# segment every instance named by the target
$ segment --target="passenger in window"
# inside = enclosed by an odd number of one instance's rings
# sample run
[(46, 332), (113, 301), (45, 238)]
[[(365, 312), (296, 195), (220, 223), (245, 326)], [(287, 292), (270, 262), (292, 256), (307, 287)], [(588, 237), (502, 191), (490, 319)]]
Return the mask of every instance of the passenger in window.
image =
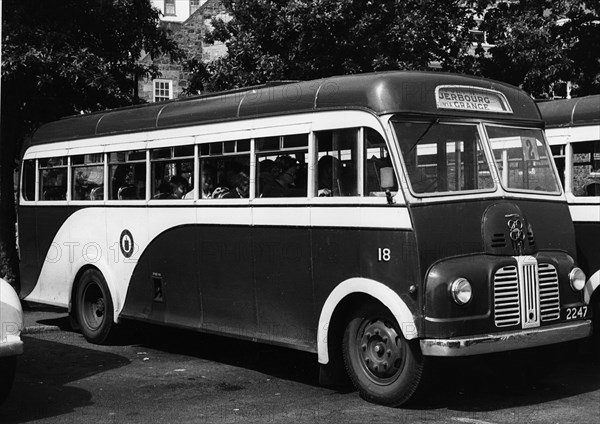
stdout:
[(171, 194), (172, 198), (180, 199), (184, 198), (184, 197), (187, 192), (189, 188), (189, 184), (187, 179), (178, 175), (176, 175), (170, 178), (169, 184), (171, 188)]
[(172, 189), (168, 181), (162, 180), (158, 186), (157, 190), (158, 192), (155, 196), (154, 194), (154, 199), (168, 199), (173, 198), (172, 193)]
[(221, 198), (249, 198), (249, 177), (247, 173), (241, 171), (231, 177), (232, 184), (234, 188), (223, 194)]
[(319, 159), (317, 166), (318, 180), (318, 197), (340, 196), (342, 193), (340, 182), (338, 175), (341, 165), (340, 161), (336, 158), (330, 155), (326, 155)]
[(206, 198), (211, 198), (214, 188), (214, 176), (213, 178), (214, 171), (210, 167), (205, 167), (202, 172), (201, 179), (201, 198), (205, 199)]
[(188, 183), (186, 179), (180, 176), (175, 175), (168, 181), (164, 180), (159, 184), (158, 189), (158, 194), (154, 195), (154, 199), (180, 199), (184, 197), (187, 191), (188, 187)]
[(305, 194), (302, 189), (297, 188), (295, 183), (297, 174), (299, 170), (298, 162), (289, 156), (285, 155), (278, 157), (275, 161), (272, 172), (275, 179), (271, 183), (267, 184), (260, 197), (297, 197), (302, 196)]
[(259, 171), (260, 169), (259, 178), (259, 188), (261, 191), (261, 193), (264, 192), (264, 188), (268, 186), (274, 182), (273, 170), (275, 162), (269, 159), (265, 159), (259, 162)]

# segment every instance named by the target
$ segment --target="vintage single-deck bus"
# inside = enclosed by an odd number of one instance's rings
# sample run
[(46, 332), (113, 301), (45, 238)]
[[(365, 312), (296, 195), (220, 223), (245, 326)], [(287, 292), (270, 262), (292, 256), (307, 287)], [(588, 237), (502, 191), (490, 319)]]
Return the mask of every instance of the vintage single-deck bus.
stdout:
[(472, 355), (544, 345), (587, 337), (592, 329), (582, 291), (586, 277), (577, 266), (573, 225), (544, 134), (538, 107), (523, 91), (499, 82), (445, 73), (387, 72), (278, 84), (67, 118), (40, 127), (23, 151), (19, 215), (19, 232), (23, 294), (32, 301), (68, 307), (89, 342), (103, 343), (118, 320), (132, 319), (287, 346), (318, 354), (323, 380), (332, 380), (343, 365), (364, 399), (388, 405), (402, 405), (420, 391), (432, 357)]
[[(574, 222), (579, 263), (588, 278), (584, 291), (585, 301), (591, 305), (594, 311), (593, 317), (596, 330), (600, 327), (600, 290), (596, 290), (600, 284), (600, 94), (578, 98), (543, 102), (538, 105), (543, 118), (546, 122), (546, 132), (564, 188)], [(600, 346), (600, 337), (595, 330), (594, 335), (595, 342)]]

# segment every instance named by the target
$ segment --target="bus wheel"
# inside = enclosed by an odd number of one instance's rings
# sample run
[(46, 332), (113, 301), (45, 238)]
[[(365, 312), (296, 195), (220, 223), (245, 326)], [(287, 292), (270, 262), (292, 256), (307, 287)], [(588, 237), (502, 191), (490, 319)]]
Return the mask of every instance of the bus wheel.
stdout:
[(75, 312), (78, 324), (85, 338), (90, 342), (96, 344), (101, 344), (107, 341), (110, 332), (113, 326), (113, 303), (105, 280), (101, 272), (95, 269), (89, 269), (83, 273), (76, 291), (76, 299)]
[(407, 402), (415, 395), (420, 384), (424, 366), (424, 359), (417, 343), (407, 341), (402, 334), (394, 317), (387, 309), (381, 306), (370, 304), (363, 307), (355, 314), (346, 327), (343, 340), (343, 356), (349, 376), (354, 385), (365, 400), (380, 404), (391, 406), (399, 406)]

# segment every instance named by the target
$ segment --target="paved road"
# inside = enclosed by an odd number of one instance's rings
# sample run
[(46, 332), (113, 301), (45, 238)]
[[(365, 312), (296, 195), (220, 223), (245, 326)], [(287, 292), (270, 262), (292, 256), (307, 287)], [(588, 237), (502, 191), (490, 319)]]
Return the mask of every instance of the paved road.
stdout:
[(361, 400), (354, 391), (340, 392), (318, 386), (316, 356), (291, 350), (176, 330), (163, 330), (148, 326), (128, 326), (120, 342), (110, 346), (89, 345), (80, 334), (69, 331), (65, 314), (51, 309), (31, 311), (26, 320), (25, 353), (20, 359), (17, 378), (10, 397), (0, 409), (0, 423), (42, 422), (47, 423), (147, 423), (154, 422), (177, 423), (473, 423), (597, 423), (600, 418), (600, 362), (592, 358), (585, 343), (569, 344), (557, 360), (550, 360), (548, 350), (539, 350), (527, 355), (502, 355), (466, 360), (438, 361), (438, 384), (432, 389), (429, 400), (417, 408), (393, 409), (370, 404)]

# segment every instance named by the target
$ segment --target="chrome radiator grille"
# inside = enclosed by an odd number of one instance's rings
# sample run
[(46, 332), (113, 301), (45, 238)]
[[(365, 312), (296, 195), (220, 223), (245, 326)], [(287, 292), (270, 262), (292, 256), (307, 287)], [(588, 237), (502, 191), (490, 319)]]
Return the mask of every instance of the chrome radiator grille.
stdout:
[(498, 327), (512, 326), (520, 323), (520, 310), (519, 295), (518, 272), (516, 266), (507, 266), (497, 271), (494, 277), (494, 311), (495, 325)]
[(505, 327), (519, 325), (523, 328), (527, 328), (539, 326), (541, 322), (559, 319), (560, 315), (560, 304), (558, 282), (558, 275), (556, 269), (550, 264), (537, 264), (535, 258), (528, 256), (516, 257), (518, 262), (517, 266), (507, 266), (498, 270), (494, 276), (493, 282), (494, 304), (494, 318), (496, 327)]
[(557, 270), (551, 264), (539, 264), (538, 266), (540, 291), (540, 312), (542, 321), (548, 321), (560, 319), (560, 303), (558, 277)]

